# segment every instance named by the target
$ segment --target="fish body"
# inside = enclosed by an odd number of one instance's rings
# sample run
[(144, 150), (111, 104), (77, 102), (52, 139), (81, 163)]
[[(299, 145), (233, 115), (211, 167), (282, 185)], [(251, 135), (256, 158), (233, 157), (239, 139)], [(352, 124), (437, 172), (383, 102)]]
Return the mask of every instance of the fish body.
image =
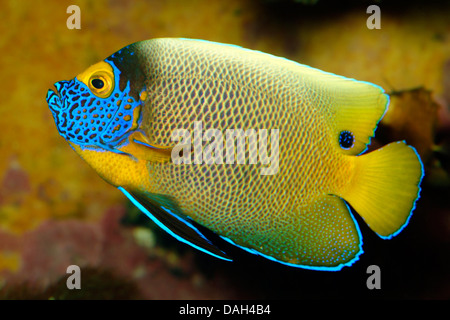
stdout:
[[(86, 161), (108, 182), (117, 187), (140, 209), (167, 231), (178, 239), (219, 258), (231, 260), (229, 256), (215, 245), (201, 229), (206, 227), (228, 241), (246, 250), (287, 265), (319, 270), (338, 270), (355, 262), (362, 252), (362, 237), (349, 204), (380, 237), (389, 238), (399, 233), (408, 222), (419, 196), (423, 167), (415, 149), (402, 142), (396, 142), (367, 154), (363, 154), (388, 106), (389, 98), (380, 87), (318, 70), (286, 59), (235, 46), (197, 40), (164, 38), (133, 43), (89, 68), (72, 80), (55, 83), (57, 92), (49, 91), (47, 100), (60, 133), (81, 157)], [(241, 148), (238, 139), (243, 137)]]

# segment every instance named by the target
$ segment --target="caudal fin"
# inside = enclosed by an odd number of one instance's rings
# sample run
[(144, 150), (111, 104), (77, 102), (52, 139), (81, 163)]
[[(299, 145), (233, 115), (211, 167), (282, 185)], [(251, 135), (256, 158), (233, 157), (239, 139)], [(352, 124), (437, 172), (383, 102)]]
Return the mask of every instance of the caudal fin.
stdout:
[(383, 238), (391, 238), (400, 232), (408, 222), (420, 193), (420, 184), (424, 173), (421, 160), (414, 148), (405, 144), (405, 142), (395, 142), (370, 153), (355, 158), (355, 175), (352, 185), (343, 196), (365, 221), (373, 231)]

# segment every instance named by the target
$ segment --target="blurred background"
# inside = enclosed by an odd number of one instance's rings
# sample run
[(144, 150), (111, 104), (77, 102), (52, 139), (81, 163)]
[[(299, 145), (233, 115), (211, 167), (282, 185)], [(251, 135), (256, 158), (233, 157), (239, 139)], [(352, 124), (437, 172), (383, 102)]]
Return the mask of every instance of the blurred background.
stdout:
[[(149, 0), (131, 1), (109, 0), (82, 1), (50, 0), (0, 0), (0, 299), (241, 299), (372, 298), (450, 299), (450, 3), (446, 1), (426, 1), (238, 0)], [(420, 200), (408, 226), (393, 240), (382, 240), (360, 222), (365, 252), (354, 265), (339, 272), (321, 272), (286, 267), (235, 249), (235, 262), (231, 263), (215, 259), (174, 240), (137, 211), (117, 189), (106, 183), (75, 153), (58, 133), (45, 100), (46, 92), (57, 80), (69, 80), (88, 67), (133, 42), (158, 37), (189, 37), (234, 44), (288, 58), (333, 73), (378, 84), (391, 94), (391, 107), (376, 132), (373, 148), (401, 138), (415, 146), (422, 157), (426, 172)], [(82, 290), (67, 290), (67, 267), (74, 264), (81, 267)], [(369, 290), (366, 285), (369, 265), (379, 265), (381, 272), (381, 290)], [(368, 29), (366, 9), (374, 3), (381, 9), (381, 29)], [(74, 4), (81, 9), (81, 29), (68, 30), (66, 23), (68, 18), (67, 7)]]

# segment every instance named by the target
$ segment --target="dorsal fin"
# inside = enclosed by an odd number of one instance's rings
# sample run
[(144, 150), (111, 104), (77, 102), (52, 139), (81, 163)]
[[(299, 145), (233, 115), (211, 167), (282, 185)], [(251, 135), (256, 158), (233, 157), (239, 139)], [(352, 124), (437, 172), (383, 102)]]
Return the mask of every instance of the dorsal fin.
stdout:
[(205, 234), (201, 232), (199, 226), (192, 220), (179, 214), (179, 210), (175, 204), (166, 197), (158, 195), (148, 194), (144, 194), (137, 192), (127, 190), (122, 187), (118, 187), (127, 197), (131, 201), (156, 224), (178, 240), (215, 257), (225, 260), (232, 261), (225, 253), (218, 248), (209, 240)]

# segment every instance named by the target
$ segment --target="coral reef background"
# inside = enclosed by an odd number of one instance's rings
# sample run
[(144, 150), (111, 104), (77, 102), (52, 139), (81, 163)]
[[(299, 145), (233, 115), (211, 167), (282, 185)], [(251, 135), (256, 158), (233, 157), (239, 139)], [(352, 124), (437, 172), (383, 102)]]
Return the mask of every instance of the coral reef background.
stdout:
[[(46, 299), (97, 298), (198, 299), (345, 297), (450, 299), (450, 185), (449, 181), (450, 121), (450, 3), (443, 1), (376, 2), (381, 10), (381, 29), (369, 30), (366, 25), (368, 1), (309, 1), (201, 0), (131, 1), (109, 0), (83, 1), (53, 0), (0, 1), (0, 129), (0, 298), (17, 299), (37, 298)], [(392, 94), (391, 106), (373, 145), (378, 146), (392, 140), (405, 139), (417, 147), (426, 164), (426, 177), (422, 187), (422, 197), (408, 227), (391, 241), (381, 240), (361, 223), (365, 253), (355, 265), (333, 274), (285, 267), (236, 250), (237, 261), (229, 263), (214, 259), (173, 240), (139, 214), (119, 191), (105, 182), (83, 161), (78, 157), (58, 133), (45, 100), (46, 91), (57, 81), (72, 78), (92, 64), (133, 42), (158, 37), (188, 37), (235, 44), (285, 57), (333, 73), (378, 84)], [(70, 291), (65, 287), (66, 267), (73, 264), (81, 266), (83, 289), (79, 292)], [(382, 273), (382, 290), (370, 290), (366, 288), (367, 267), (373, 264), (380, 266)], [(68, 5), (77, 4), (81, 10), (81, 30), (69, 30), (66, 25)]]

